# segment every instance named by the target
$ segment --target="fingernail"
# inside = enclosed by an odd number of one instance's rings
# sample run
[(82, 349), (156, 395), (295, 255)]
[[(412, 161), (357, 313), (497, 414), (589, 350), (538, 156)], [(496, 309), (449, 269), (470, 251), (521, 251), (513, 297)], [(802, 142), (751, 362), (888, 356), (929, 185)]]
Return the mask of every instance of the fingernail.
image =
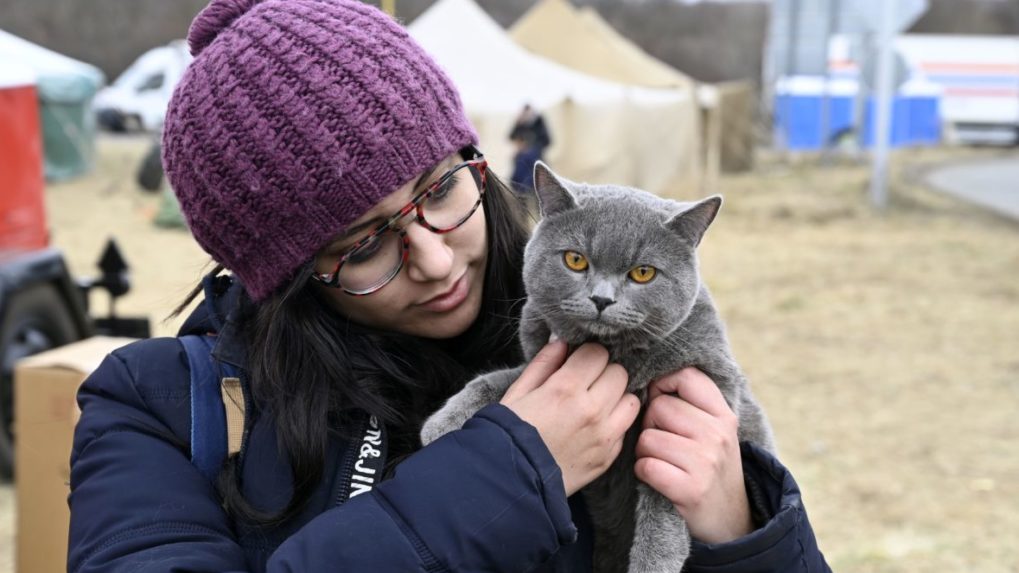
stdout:
[(555, 342), (559, 340), (560, 339), (558, 335), (554, 333), (551, 333), (549, 337), (548, 343), (550, 344)]

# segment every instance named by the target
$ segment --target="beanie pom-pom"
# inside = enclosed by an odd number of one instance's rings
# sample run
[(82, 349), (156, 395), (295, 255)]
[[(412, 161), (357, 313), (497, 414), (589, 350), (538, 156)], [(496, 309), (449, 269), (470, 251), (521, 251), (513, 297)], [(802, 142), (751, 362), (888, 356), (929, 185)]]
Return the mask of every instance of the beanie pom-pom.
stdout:
[(196, 56), (215, 39), (217, 35), (261, 0), (212, 0), (196, 17), (190, 27), (187, 38), (192, 56)]

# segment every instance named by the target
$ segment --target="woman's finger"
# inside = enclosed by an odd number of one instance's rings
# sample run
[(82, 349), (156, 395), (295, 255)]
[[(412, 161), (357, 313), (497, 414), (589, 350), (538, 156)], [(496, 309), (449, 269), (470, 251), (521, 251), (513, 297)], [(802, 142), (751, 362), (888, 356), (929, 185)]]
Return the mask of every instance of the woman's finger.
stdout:
[(519, 397), (527, 394), (541, 385), (565, 363), (568, 347), (566, 343), (561, 341), (555, 341), (548, 344), (542, 348), (525, 368), (518, 379), (510, 386), (500, 402), (504, 404), (510, 403)]
[(609, 363), (588, 390), (591, 397), (597, 403), (602, 404), (602, 412), (606, 415), (612, 411), (626, 390), (629, 376), (624, 367), (615, 363)]
[(591, 343), (585, 343), (571, 353), (552, 382), (556, 384), (562, 383), (567, 385), (574, 390), (587, 390), (598, 380), (608, 364), (609, 354), (605, 347), (599, 344)]
[(661, 395), (650, 402), (643, 420), (643, 428), (648, 429), (658, 429), (694, 439), (704, 436), (714, 426), (716, 422), (713, 416), (680, 398), (670, 395)]
[(635, 394), (628, 393), (624, 393), (611, 412), (608, 416), (608, 426), (614, 435), (623, 435), (634, 423), (640, 411), (640, 401)]
[(661, 430), (650, 429), (642, 431), (635, 448), (636, 458), (650, 457), (659, 459), (690, 473), (694, 473), (697, 467), (703, 463), (699, 456), (700, 449), (694, 440)]
[(651, 383), (649, 390), (649, 401), (663, 394), (674, 394), (698, 408), (716, 416), (732, 413), (720, 390), (711, 378), (696, 368), (688, 367), (672, 373)]
[(634, 467), (635, 475), (639, 479), (674, 503), (679, 499), (684, 499), (686, 495), (686, 490), (694, 479), (690, 474), (675, 466), (663, 460), (652, 457), (642, 457), (637, 459)]

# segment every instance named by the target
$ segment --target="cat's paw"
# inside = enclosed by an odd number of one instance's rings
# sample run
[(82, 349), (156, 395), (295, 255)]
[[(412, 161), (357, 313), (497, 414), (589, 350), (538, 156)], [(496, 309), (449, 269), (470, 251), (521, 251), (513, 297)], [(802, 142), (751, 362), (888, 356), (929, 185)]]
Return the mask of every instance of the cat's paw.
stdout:
[(449, 399), (445, 405), (428, 419), (423, 426), (420, 434), (422, 445), (426, 445), (449, 432), (460, 429), (470, 417), (486, 406), (499, 401), (507, 389), (522, 371), (523, 367), (506, 369), (480, 376), (470, 382), (458, 393)]
[(635, 512), (635, 527), (633, 544), (630, 551), (630, 560), (629, 573), (668, 573), (680, 571), (689, 553), (690, 537), (685, 521), (678, 515), (669, 500), (643, 483), (638, 486), (638, 497)]
[(424, 424), (421, 429), (420, 436), (422, 445), (426, 445), (436, 440), (442, 436), (452, 431), (459, 429), (463, 424), (463, 420), (448, 409), (444, 408), (431, 416)]

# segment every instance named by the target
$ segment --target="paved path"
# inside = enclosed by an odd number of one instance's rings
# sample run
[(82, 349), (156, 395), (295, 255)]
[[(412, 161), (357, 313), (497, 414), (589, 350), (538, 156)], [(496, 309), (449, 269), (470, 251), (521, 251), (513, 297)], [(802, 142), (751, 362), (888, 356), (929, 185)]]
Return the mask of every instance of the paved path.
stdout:
[(1019, 154), (1008, 157), (976, 161), (937, 169), (928, 174), (927, 179), (928, 183), (937, 189), (971, 202), (991, 209), (1003, 215), (1019, 220)]

